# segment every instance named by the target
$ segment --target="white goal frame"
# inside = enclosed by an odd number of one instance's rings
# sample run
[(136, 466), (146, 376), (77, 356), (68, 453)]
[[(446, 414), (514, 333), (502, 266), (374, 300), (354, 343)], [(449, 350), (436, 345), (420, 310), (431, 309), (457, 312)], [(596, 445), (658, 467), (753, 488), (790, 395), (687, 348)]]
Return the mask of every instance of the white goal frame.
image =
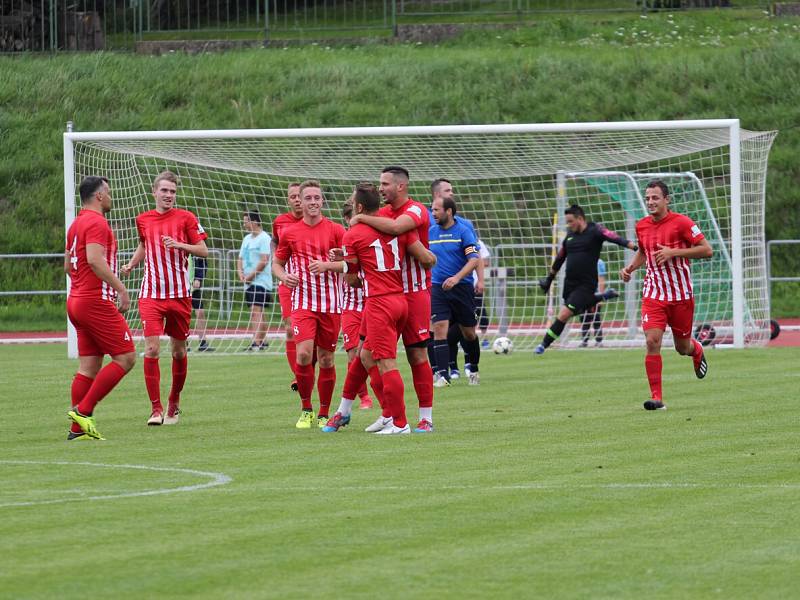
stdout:
[[(433, 135), (497, 134), (611, 132), (686, 129), (716, 129), (726, 131), (729, 145), (732, 299), (732, 347), (741, 348), (745, 347), (745, 300), (742, 240), (742, 179), (741, 172), (740, 123), (738, 119), (712, 119), (702, 120), (603, 122), (548, 124), (473, 125), (451, 126), (369, 127), (278, 129), (200, 130), (117, 132), (75, 132), (69, 130), (63, 134), (64, 172), (64, 200), (65, 232), (76, 217), (75, 144), (80, 142), (122, 140), (175, 140), (289, 138), (420, 136)], [(75, 331), (67, 319), (68, 331), (68, 353), (71, 358), (77, 356), (77, 340)], [(69, 276), (66, 283), (69, 290)]]

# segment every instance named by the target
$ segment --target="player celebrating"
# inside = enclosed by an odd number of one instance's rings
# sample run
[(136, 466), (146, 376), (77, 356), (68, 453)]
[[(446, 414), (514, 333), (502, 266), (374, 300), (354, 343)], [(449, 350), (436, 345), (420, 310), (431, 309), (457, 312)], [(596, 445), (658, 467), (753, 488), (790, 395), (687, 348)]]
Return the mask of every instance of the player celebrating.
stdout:
[(572, 205), (565, 210), (566, 222), (568, 233), (554, 262), (547, 277), (538, 283), (546, 294), (556, 274), (566, 260), (566, 276), (563, 296), (564, 304), (547, 331), (542, 342), (534, 350), (535, 354), (542, 354), (559, 337), (567, 322), (573, 315), (580, 314), (602, 301), (617, 297), (618, 293), (609, 287), (602, 293), (595, 292), (598, 285), (597, 262), (604, 242), (608, 241), (636, 251), (636, 244), (601, 226), (592, 222), (587, 223), (583, 209), (577, 205)]
[[(272, 229), (272, 242), (271, 253), (273, 258), (283, 231), (288, 227), (297, 223), (302, 220), (303, 216), (300, 195), (300, 183), (292, 183), (288, 184), (287, 197), (289, 211), (278, 215), (273, 222)], [(281, 317), (283, 321), (285, 330), (285, 337), (286, 357), (293, 375), (293, 380), (290, 387), (293, 391), (297, 391), (297, 384), (295, 371), (296, 367), (296, 348), (291, 321), (292, 301), (292, 290), (280, 281), (278, 287), (278, 294), (281, 310)], [(288, 263), (290, 272), (293, 266)]]
[[(300, 186), (301, 203), (303, 216), (301, 221), (281, 231), (278, 246), (273, 258), (273, 275), (292, 291), (291, 321), (297, 353), (295, 370), (302, 411), (296, 425), (297, 429), (311, 429), (315, 417), (311, 401), (315, 377), (312, 359), (316, 346), (319, 365), (318, 393), (320, 403), (317, 424), (321, 429), (326, 424), (336, 379), (333, 353), (337, 344), (341, 321), (341, 308), (339, 296), (339, 273), (322, 269), (318, 263), (327, 262), (328, 250), (341, 246), (345, 228), (322, 216), (324, 197), (318, 181), (308, 180)], [(287, 273), (286, 266), (291, 260), (291, 270)]]
[[(397, 342), (403, 331), (408, 317), (408, 304), (403, 293), (403, 277), (401, 266), (407, 250), (425, 267), (432, 266), (436, 259), (419, 240), (414, 229), (398, 237), (381, 233), (364, 224), (357, 224), (345, 233), (343, 246), (348, 283), (358, 283), (358, 274), (354, 271), (360, 266), (366, 300), (363, 320), (366, 326), (366, 337), (363, 354), (368, 363), (375, 361), (381, 376), (385, 404), (390, 414), (383, 427), (374, 433), (385, 435), (408, 434), (410, 430), (405, 413), (403, 381), (397, 369), (396, 356)], [(358, 184), (355, 195), (356, 210), (360, 214), (374, 214), (380, 207), (379, 194), (372, 184)], [(324, 431), (335, 431), (350, 421), (349, 406), (341, 406)]]
[[(152, 187), (156, 209), (137, 215), (136, 222), (140, 242), (131, 259), (121, 270), (125, 276), (144, 259), (144, 272), (139, 295), (139, 311), (143, 326), (145, 339), (144, 378), (151, 405), (151, 415), (146, 423), (151, 426), (178, 424), (180, 412), (180, 397), (187, 375), (187, 340), (190, 330), (192, 289), (189, 284), (188, 255), (206, 259), (208, 252), (205, 242), (207, 236), (195, 215), (187, 210), (176, 208), (178, 177), (170, 171), (164, 171), (157, 176)], [(165, 333), (171, 338), (172, 380), (166, 417), (161, 403), (159, 358), (160, 350), (160, 336)]]
[(473, 229), (455, 220), (457, 209), (454, 198), (436, 198), (432, 208), (436, 224), (430, 230), (430, 245), (438, 260), (432, 274), (431, 302), (434, 339), (434, 351), (439, 372), (439, 378), (435, 385), (441, 388), (450, 384), (448, 333), (450, 319), (460, 326), (463, 335), (466, 352), (465, 371), (469, 373), (469, 385), (479, 385), (480, 344), (476, 332), (476, 319), (474, 295), (473, 274), (480, 260), (476, 238)]
[[(364, 299), (363, 288), (359, 285), (353, 286), (346, 282), (345, 278), (341, 278), (341, 289), (342, 317), (341, 328), (344, 348), (348, 356), (348, 366), (355, 360), (360, 362), (360, 332), (364, 306)], [(372, 401), (366, 389), (366, 380), (358, 391), (360, 402), (359, 409), (372, 409)], [(350, 201), (346, 202), (342, 211), (343, 218), (347, 224), (354, 214), (355, 194)]]
[[(115, 273), (117, 264), (117, 246), (115, 237), (105, 217), (113, 205), (107, 178), (91, 176), (85, 178), (78, 187), (83, 207), (67, 232), (67, 244), (63, 266), (71, 281), (67, 305), (68, 316), (77, 331), (79, 366), (71, 386), (71, 409), (67, 414), (73, 422), (67, 440), (104, 439), (97, 430), (93, 413), (96, 406), (134, 366), (136, 357), (130, 329), (121, 313), (127, 311), (130, 306), (130, 299), (126, 289)], [(111, 355), (112, 361), (103, 368), (104, 354)]]
[(708, 369), (702, 345), (692, 337), (694, 302), (689, 259), (710, 258), (714, 251), (696, 224), (688, 217), (669, 210), (669, 188), (662, 180), (653, 180), (647, 184), (645, 192), (646, 207), (649, 215), (636, 223), (636, 230), (639, 248), (632, 261), (620, 271), (623, 281), (630, 281), (632, 273), (643, 264), (647, 264), (642, 293), (642, 325), (646, 339), (647, 353), (645, 359), (645, 367), (652, 398), (643, 403), (646, 410), (666, 409), (662, 394), (662, 367), (661, 346), (666, 324), (671, 327), (675, 350), (680, 354), (692, 356), (696, 378), (703, 379)]
[[(401, 264), (403, 287), (408, 305), (408, 316), (402, 335), (408, 361), (411, 367), (413, 382), (419, 404), (420, 420), (414, 432), (433, 432), (432, 408), (433, 404), (433, 375), (427, 355), (427, 348), (429, 337), (431, 299), (430, 294), (430, 270), (425, 268), (414, 256), (407, 254)], [(397, 236), (415, 229), (422, 244), (428, 248), (429, 217), (425, 206), (408, 197), (409, 173), (404, 167), (392, 166), (383, 169), (380, 178), (380, 193), (386, 204), (375, 215), (359, 214), (354, 217), (350, 224), (364, 223), (381, 232)], [(380, 427), (381, 416), (373, 426)]]

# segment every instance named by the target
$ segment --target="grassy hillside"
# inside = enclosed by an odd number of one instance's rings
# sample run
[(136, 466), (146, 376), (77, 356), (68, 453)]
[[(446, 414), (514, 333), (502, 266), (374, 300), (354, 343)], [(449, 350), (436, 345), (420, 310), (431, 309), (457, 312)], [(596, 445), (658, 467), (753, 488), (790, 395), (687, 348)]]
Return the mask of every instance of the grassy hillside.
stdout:
[[(516, 29), (474, 30), (438, 47), (422, 45), (294, 48), (283, 50), (255, 50), (203, 56), (170, 55), (161, 57), (103, 54), (0, 58), (0, 199), (0, 253), (60, 251), (63, 235), (61, 136), (66, 121), (73, 120), (78, 130), (335, 126), (538, 122), (739, 117), (746, 128), (781, 130), (769, 160), (767, 238), (800, 238), (800, 211), (796, 210), (795, 184), (799, 179), (800, 125), (800, 20), (772, 18), (760, 11), (708, 12), (685, 14), (546, 17)], [(787, 287), (775, 290), (776, 313), (800, 313)], [(785, 256), (786, 270), (800, 271), (800, 260)], [(5, 286), (11, 277), (6, 270), (0, 278)], [(0, 310), (0, 324), (10, 314)]]

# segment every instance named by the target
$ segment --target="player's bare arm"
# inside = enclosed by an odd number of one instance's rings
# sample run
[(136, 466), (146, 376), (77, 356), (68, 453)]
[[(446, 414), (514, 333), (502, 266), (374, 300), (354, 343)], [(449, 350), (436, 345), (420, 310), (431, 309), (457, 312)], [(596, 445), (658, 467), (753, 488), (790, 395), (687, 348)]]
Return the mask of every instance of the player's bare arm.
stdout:
[(120, 273), (124, 276), (128, 276), (132, 270), (134, 268), (142, 261), (145, 255), (145, 247), (141, 240), (130, 260), (127, 264), (120, 267)]
[(127, 290), (119, 278), (114, 274), (106, 260), (105, 253), (105, 247), (100, 244), (91, 243), (86, 245), (86, 250), (87, 262), (94, 274), (100, 279), (112, 287), (118, 293), (118, 303), (120, 312), (126, 312), (130, 307), (130, 299)]
[(690, 248), (672, 248), (659, 244), (659, 249), (653, 255), (657, 265), (661, 266), (673, 257), (679, 257), (691, 259), (710, 258), (713, 254), (713, 250), (707, 239), (703, 239)]
[(476, 273), (476, 278), (475, 293), (479, 295), (483, 294), (485, 290), (485, 264), (484, 259), (480, 259), (475, 271)]
[(183, 250), (189, 254), (202, 258), (207, 258), (209, 253), (207, 246), (203, 240), (196, 244), (190, 244), (179, 242), (168, 236), (162, 236), (162, 242), (166, 248)]
[(620, 275), (622, 280), (627, 283), (631, 280), (632, 273), (643, 265), (646, 261), (646, 257), (643, 251), (639, 247), (631, 262), (620, 271)]
[(362, 213), (353, 217), (350, 222), (351, 227), (358, 223), (364, 223), (383, 233), (398, 236), (417, 228), (417, 225), (413, 218), (405, 214), (401, 215), (395, 219), (373, 215), (366, 215)]
[(437, 260), (435, 254), (426, 248), (422, 242), (418, 240), (407, 246), (407, 252), (417, 260), (423, 268), (430, 269), (435, 265)]
[(285, 270), (286, 261), (276, 257), (273, 257), (272, 268), (273, 275), (286, 286), (291, 289), (295, 288), (300, 284), (300, 279), (298, 275), (289, 273)]
[(309, 262), (309, 271), (314, 274), (320, 274), (324, 272), (331, 272), (344, 273), (344, 265), (343, 261), (323, 261), (315, 260)]
[(453, 276), (446, 279), (442, 284), (442, 289), (447, 290), (451, 289), (461, 281), (465, 277), (469, 275), (476, 268), (478, 263), (480, 260), (477, 256), (472, 258), (468, 259), (467, 263)]

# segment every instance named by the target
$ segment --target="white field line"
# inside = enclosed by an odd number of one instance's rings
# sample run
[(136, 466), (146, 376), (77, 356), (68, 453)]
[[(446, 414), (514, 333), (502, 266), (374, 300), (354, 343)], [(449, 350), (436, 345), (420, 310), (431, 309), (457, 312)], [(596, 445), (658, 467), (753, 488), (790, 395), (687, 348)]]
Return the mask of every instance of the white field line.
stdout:
[[(678, 490), (695, 489), (710, 490), (717, 489), (777, 489), (796, 490), (800, 489), (800, 483), (793, 483), (789, 482), (772, 484), (726, 483), (660, 482), (625, 483), (567, 484), (530, 482), (526, 483), (503, 485), (453, 485), (429, 486), (425, 489), (433, 491), (465, 491), (469, 490), (492, 491), (552, 491), (575, 490), (642, 490), (665, 489)], [(287, 486), (271, 487), (266, 491), (277, 492), (290, 492), (339, 491), (349, 492), (368, 491), (407, 491), (410, 487), (403, 485), (377, 485), (309, 486)]]
[[(78, 496), (46, 500), (0, 503), (0, 507), (27, 506), (55, 504), (77, 501), (96, 500), (103, 500), (139, 497), (185, 492), (191, 492), (213, 487), (224, 485), (231, 482), (232, 478), (222, 473), (208, 472), (190, 469), (163, 467), (154, 467), (142, 465), (112, 464), (84, 462), (46, 461), (0, 460), (0, 464), (21, 465), (87, 466), (92, 467), (180, 473), (209, 478), (210, 480), (199, 484), (167, 488), (91, 496)], [(55, 489), (53, 493), (60, 493)]]

